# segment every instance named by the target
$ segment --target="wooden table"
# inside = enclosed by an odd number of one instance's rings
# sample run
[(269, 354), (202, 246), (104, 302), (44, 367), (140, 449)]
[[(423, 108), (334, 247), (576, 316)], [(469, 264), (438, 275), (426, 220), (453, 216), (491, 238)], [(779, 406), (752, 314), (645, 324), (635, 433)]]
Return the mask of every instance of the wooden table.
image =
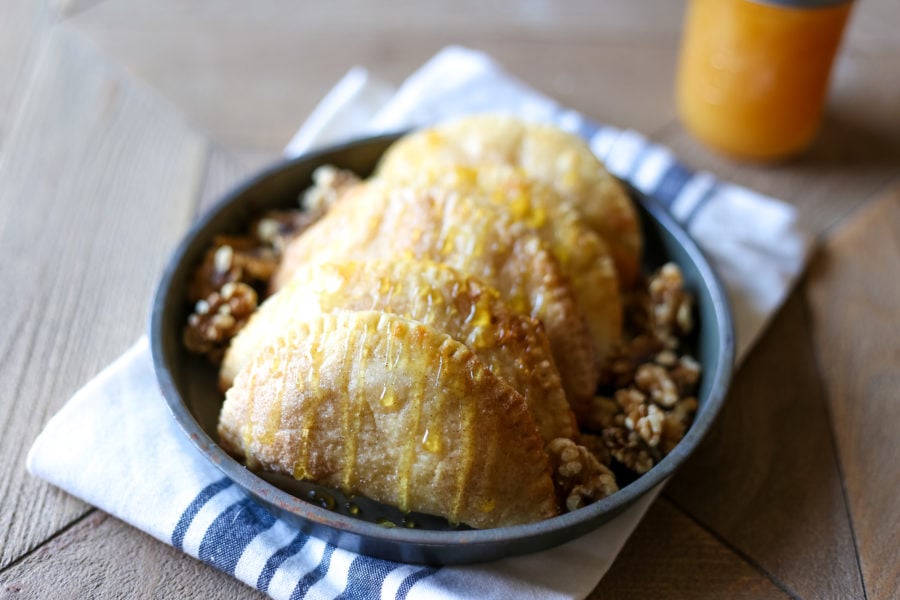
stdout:
[(811, 268), (737, 375), (723, 413), (704, 445), (660, 497), (592, 597), (891, 598), (900, 587), (900, 456), (900, 41), (900, 4), (895, 0), (861, 0), (856, 9), (835, 74), (828, 114), (819, 142), (804, 158), (774, 167), (736, 164), (711, 154), (687, 137), (676, 120), (670, 93), (684, 3), (664, 0), (551, 3), (461, 2), (440, 16), (440, 2), (388, 3), (336, 1), (325, 3), (151, 0), (5, 0), (0, 7), (0, 262), (5, 291), (0, 294), (0, 379), (6, 392), (0, 403), (0, 594), (3, 598), (252, 597), (258, 593), (25, 473), (24, 454), (43, 425), (76, 389), (129, 346), (144, 330), (151, 291), (170, 250), (205, 203), (262, 163), (273, 159), (317, 102), (351, 65), (361, 63), (397, 82), (448, 42), (487, 50), (519, 77), (592, 118), (639, 131), (674, 148), (686, 163), (790, 201), (821, 243)]

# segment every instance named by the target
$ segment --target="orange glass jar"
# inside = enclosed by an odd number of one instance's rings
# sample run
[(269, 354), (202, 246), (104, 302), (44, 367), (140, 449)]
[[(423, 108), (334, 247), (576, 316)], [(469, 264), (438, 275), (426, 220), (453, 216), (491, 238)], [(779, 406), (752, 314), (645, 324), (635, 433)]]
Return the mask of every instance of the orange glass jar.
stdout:
[(832, 64), (852, 3), (848, 0), (838, 1), (830, 0), (690, 0), (686, 16), (677, 81), (676, 99), (679, 114), (686, 128), (696, 137), (718, 151), (740, 158), (768, 160), (790, 157), (804, 150), (814, 138), (820, 122)]

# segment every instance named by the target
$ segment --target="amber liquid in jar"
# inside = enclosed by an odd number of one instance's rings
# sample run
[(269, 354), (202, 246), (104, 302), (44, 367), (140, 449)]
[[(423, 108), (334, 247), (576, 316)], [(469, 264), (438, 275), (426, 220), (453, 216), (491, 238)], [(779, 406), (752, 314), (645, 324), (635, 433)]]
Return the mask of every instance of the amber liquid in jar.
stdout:
[(714, 149), (734, 157), (759, 160), (770, 160), (790, 157), (804, 150), (814, 139), (821, 119), (831, 68), (852, 3), (736, 0), (691, 0), (686, 16), (677, 81), (676, 96), (678, 111), (684, 125), (694, 136)]

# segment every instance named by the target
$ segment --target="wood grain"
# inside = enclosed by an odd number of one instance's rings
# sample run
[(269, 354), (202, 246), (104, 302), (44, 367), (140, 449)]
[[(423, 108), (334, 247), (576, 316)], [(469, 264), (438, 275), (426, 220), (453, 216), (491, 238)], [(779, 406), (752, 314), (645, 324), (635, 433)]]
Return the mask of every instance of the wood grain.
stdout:
[(0, 12), (0, 149), (6, 139), (21, 105), (25, 90), (33, 73), (39, 52), (50, 28), (55, 21), (53, 12), (45, 0), (4, 0)]
[(801, 294), (795, 292), (759, 344), (740, 369), (719, 418), (705, 441), (665, 490), (665, 496), (768, 573), (786, 590), (803, 598), (863, 598), (862, 584), (832, 441), (825, 400), (808, 334), (810, 325)]
[(900, 39), (897, 35), (896, 28), (898, 6), (895, 0), (868, 0), (864, 6), (860, 4), (855, 5), (851, 14), (850, 25), (846, 33), (844, 43), (845, 49), (850, 49), (854, 52), (862, 52), (873, 55), (897, 54), (900, 50)]
[(589, 600), (612, 598), (619, 600), (653, 598), (665, 598), (670, 600), (712, 598), (747, 599), (769, 599), (790, 597), (760, 572), (677, 509), (667, 500), (660, 498), (653, 504), (609, 571), (590, 595)]
[[(161, 543), (99, 511), (95, 512), (0, 575), (0, 599), (119, 597), (125, 589), (131, 597), (261, 598), (265, 597), (230, 577)], [(654, 596), (669, 598), (706, 598), (767, 599), (788, 597), (784, 592), (665, 500), (659, 500), (652, 507), (612, 568), (589, 598), (599, 600), (605, 598), (627, 599)], [(87, 574), (83, 577), (71, 578), (75, 572)], [(127, 562), (120, 560), (123, 555), (130, 557)]]
[(196, 216), (200, 215), (211, 207), (229, 191), (244, 179), (276, 163), (282, 157), (268, 153), (235, 152), (226, 148), (215, 142), (209, 142), (206, 162), (202, 186), (199, 192), (196, 207)]
[(25, 454), (42, 425), (71, 394), (143, 333), (152, 290), (164, 259), (189, 221), (202, 170), (205, 143), (185, 123), (165, 109), (146, 91), (125, 83), (120, 72), (110, 67), (91, 47), (61, 25), (49, 35), (23, 106), (0, 157), (0, 271), (10, 287), (0, 298), (0, 378), (11, 392), (0, 405), (0, 455), (0, 569), (87, 510), (84, 505), (24, 472)]
[[(775, 167), (739, 164), (714, 156), (688, 137), (675, 121), (670, 92), (684, 1), (549, 3), (376, 3), (342, 0), (301, 12), (288, 0), (258, 2), (151, 0), (7, 0), (0, 13), (0, 271), (14, 291), (0, 296), (0, 378), (14, 392), (0, 403), (0, 453), (0, 594), (11, 597), (217, 597), (258, 597), (252, 590), (98, 512), (64, 530), (88, 510), (83, 504), (23, 474), (23, 455), (43, 421), (78, 387), (141, 334), (151, 289), (169, 249), (194, 215), (241, 175), (276, 154), (328, 88), (353, 64), (362, 63), (397, 83), (447, 42), (487, 50), (521, 79), (594, 118), (656, 135), (689, 164), (795, 203), (803, 223), (823, 239), (891, 184), (893, 191), (828, 244), (809, 281), (810, 316), (801, 294), (795, 294), (739, 375), (718, 428), (643, 523), (593, 597), (731, 597), (746, 591), (746, 597), (891, 597), (897, 586), (897, 519), (895, 454), (897, 366), (897, 175), (900, 170), (900, 39), (896, 34), (897, 0), (858, 1), (836, 69), (824, 128), (810, 154)], [(61, 29), (51, 4), (70, 20)], [(131, 78), (135, 74), (168, 102)], [(110, 66), (110, 57), (130, 72)]]
[(20, 600), (106, 598), (173, 598), (194, 597), (210, 599), (262, 599), (264, 595), (206, 564), (193, 559), (100, 511), (96, 511), (11, 568), (0, 574), (0, 600)]
[(837, 232), (828, 242), (812, 267), (807, 288), (810, 300), (816, 351), (827, 387), (833, 426), (868, 599), (893, 599), (900, 588), (900, 494), (900, 470), (897, 466), (898, 446), (897, 436), (900, 431), (900, 288), (897, 284), (900, 261), (900, 184), (899, 180), (893, 188)]
[[(876, 123), (900, 124), (900, 115), (888, 110), (878, 119), (862, 118), (860, 108), (850, 112), (833, 112), (826, 116), (820, 136), (807, 154), (790, 162), (778, 165), (741, 164), (712, 153), (692, 138), (677, 123), (658, 135), (660, 141), (673, 149), (680, 159), (694, 169), (712, 172), (721, 178), (788, 202), (797, 208), (799, 225), (819, 239), (834, 226), (868, 201), (891, 181), (900, 170), (900, 131), (894, 136), (891, 125), (880, 126)], [(900, 74), (893, 83), (887, 76), (885, 86), (895, 98), (900, 98)], [(868, 81), (869, 90), (874, 88), (874, 81)], [(857, 99), (858, 104), (865, 105), (864, 101)], [(893, 105), (900, 108), (900, 101)]]
[(98, 44), (182, 108), (189, 117), (227, 147), (279, 151), (326, 92), (354, 64), (364, 64), (397, 84), (445, 45), (460, 44), (487, 51), (512, 72), (565, 104), (604, 122), (653, 132), (675, 116), (670, 97), (683, 2), (657, 2), (649, 19), (646, 8), (625, 0), (575, 4), (499, 2), (430, 3), (333, 1), (326, 10), (297, 10), (289, 0), (248, 3), (211, 1), (186, 3), (175, 0), (121, 0), (106, 2), (72, 21)]
[(85, 11), (89, 10), (95, 6), (107, 0), (52, 0), (57, 12), (61, 18), (68, 18)]
[(900, 60), (900, 43), (891, 26), (890, 33), (884, 24), (900, 20), (900, 5), (894, 0), (873, 0), (855, 6), (844, 45), (838, 56), (832, 78), (828, 103), (820, 134), (808, 152), (797, 158), (778, 164), (750, 164), (733, 161), (713, 153), (694, 140), (678, 125), (668, 128), (657, 137), (660, 141), (673, 148), (679, 158), (695, 169), (707, 170), (722, 178), (789, 202), (798, 208), (800, 223), (816, 236), (822, 235), (869, 200), (900, 172), (900, 69), (895, 68)]

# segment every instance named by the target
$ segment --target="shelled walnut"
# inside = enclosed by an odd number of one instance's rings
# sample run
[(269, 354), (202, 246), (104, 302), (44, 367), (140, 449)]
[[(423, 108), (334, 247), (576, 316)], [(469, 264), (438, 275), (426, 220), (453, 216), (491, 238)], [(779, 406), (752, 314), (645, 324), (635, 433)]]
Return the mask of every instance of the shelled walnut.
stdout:
[(313, 175), (313, 185), (302, 194), (299, 201), (304, 208), (268, 211), (251, 222), (245, 234), (216, 236), (194, 273), (188, 288), (188, 299), (195, 304), (183, 331), (184, 345), (192, 352), (204, 355), (213, 363), (219, 363), (232, 337), (236, 335), (260, 302), (268, 295), (269, 282), (278, 266), (286, 244), (319, 219), (345, 190), (359, 182), (359, 178), (351, 172), (326, 165), (317, 169)]
[(646, 283), (628, 296), (626, 303), (626, 320), (630, 337), (607, 363), (601, 379), (601, 394), (592, 401), (590, 414), (581, 424), (589, 436), (602, 441), (605, 453), (594, 452), (602, 459), (608, 457), (636, 474), (643, 474), (672, 450), (684, 436), (692, 421), (697, 409), (696, 393), (700, 375), (700, 365), (684, 348), (684, 341), (693, 329), (692, 298), (684, 290), (680, 268), (669, 262), (651, 276)]
[(561, 504), (569, 511), (572, 511), (610, 495), (618, 490), (614, 474), (605, 466), (586, 448), (567, 438), (557, 438), (549, 443), (545, 449), (550, 460), (555, 488)]

